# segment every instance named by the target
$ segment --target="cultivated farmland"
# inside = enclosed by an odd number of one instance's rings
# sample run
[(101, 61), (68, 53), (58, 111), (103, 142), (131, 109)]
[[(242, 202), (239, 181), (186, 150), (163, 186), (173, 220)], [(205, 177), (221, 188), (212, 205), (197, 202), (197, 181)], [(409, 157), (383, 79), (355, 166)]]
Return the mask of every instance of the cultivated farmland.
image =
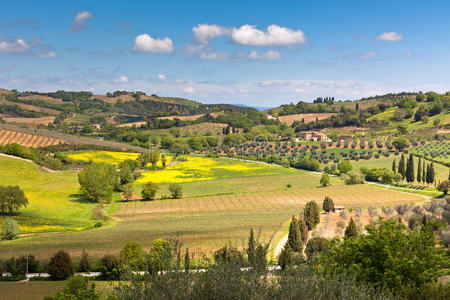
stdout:
[[(151, 246), (151, 241), (157, 238), (177, 239), (198, 257), (203, 253), (208, 255), (228, 241), (241, 248), (250, 228), (261, 229), (261, 238), (268, 241), (293, 214), (298, 214), (307, 201), (314, 200), (320, 203), (326, 195), (332, 196), (336, 204), (348, 207), (389, 206), (401, 203), (417, 203), (426, 200), (421, 196), (368, 185), (345, 186), (340, 179), (332, 178), (332, 185), (324, 188), (319, 186), (320, 175), (307, 172), (268, 165), (225, 159), (216, 159), (187, 156), (187, 161), (170, 165), (166, 170), (146, 171), (136, 184), (152, 180), (160, 183), (160, 195), (167, 194), (167, 185), (171, 182), (179, 182), (183, 187), (184, 197), (180, 199), (145, 201), (117, 202), (111, 205), (108, 211), (116, 207), (113, 219), (120, 221), (117, 225), (88, 230), (56, 233), (50, 235), (32, 236), (5, 243), (6, 247), (0, 247), (0, 258), (30, 252), (44, 260), (57, 249), (67, 250), (75, 259), (79, 258), (83, 249), (87, 250), (93, 259), (108, 253), (118, 253), (119, 249), (128, 241), (138, 241), (147, 251)], [(77, 153), (87, 159), (97, 160), (114, 159), (114, 154), (97, 152), (93, 155), (86, 152)], [(76, 179), (71, 177), (72, 188), (65, 188), (65, 193), (76, 194)], [(67, 173), (63, 176), (75, 176), (75, 173)], [(292, 188), (286, 187), (289, 182)]]
[(298, 114), (279, 116), (278, 118), (280, 121), (290, 126), (295, 121), (303, 122), (301, 121), (304, 120), (304, 123), (308, 123), (316, 121), (316, 119), (319, 120), (326, 119), (334, 115), (336, 115), (336, 113), (306, 113), (302, 114)]

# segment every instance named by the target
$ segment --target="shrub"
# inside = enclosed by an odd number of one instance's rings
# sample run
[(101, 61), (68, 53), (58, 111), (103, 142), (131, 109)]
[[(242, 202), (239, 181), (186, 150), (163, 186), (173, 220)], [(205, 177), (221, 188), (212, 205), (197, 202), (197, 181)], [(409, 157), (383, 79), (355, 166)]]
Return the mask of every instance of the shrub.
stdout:
[(159, 189), (159, 185), (156, 183), (150, 182), (146, 182), (148, 183), (145, 183), (142, 189), (141, 195), (144, 200), (155, 200), (157, 191)]
[(81, 276), (72, 276), (68, 281), (62, 291), (58, 293), (53, 299), (58, 300), (75, 299), (92, 300), (96, 300), (100, 299), (100, 295), (95, 293), (95, 284), (93, 281), (91, 284), (88, 278)]
[(171, 198), (176, 199), (178, 199), (182, 198), (182, 186), (178, 184), (174, 183), (173, 183), (169, 185), (169, 190), (171, 194)]
[(79, 263), (77, 271), (80, 272), (89, 272), (90, 266), (88, 258), (88, 253), (84, 250), (83, 250), (81, 259)]
[(326, 173), (324, 173), (321, 178), (320, 181), (321, 186), (325, 187), (329, 185), (330, 185), (330, 176)]
[(306, 254), (308, 259), (312, 258), (317, 254), (321, 252), (326, 251), (328, 248), (329, 241), (327, 239), (320, 237), (314, 237), (308, 241), (305, 251)]
[(115, 280), (120, 279), (121, 273), (120, 263), (116, 256), (112, 255), (105, 255), (100, 259), (99, 264), (99, 268), (98, 268), (104, 278), (111, 280)]
[(214, 254), (214, 259), (216, 263), (223, 264), (223, 263), (228, 264), (235, 264), (240, 266), (244, 265), (244, 259), (243, 255), (238, 249), (233, 246), (229, 244), (226, 244), (225, 246), (217, 250)]
[(20, 229), (16, 221), (10, 218), (6, 218), (3, 222), (2, 226), (1, 227), (1, 235), (2, 239), (8, 240), (17, 239), (20, 233)]
[(138, 244), (134, 242), (128, 242), (120, 252), (119, 256), (120, 258), (121, 263), (125, 265), (133, 270), (142, 270), (144, 266), (144, 252), (139, 244)]
[(338, 168), (341, 174), (350, 172), (353, 168), (350, 162), (346, 160), (343, 160), (338, 163)]
[(52, 280), (64, 280), (74, 274), (74, 267), (71, 259), (68, 253), (64, 251), (60, 251), (51, 257), (50, 261), (47, 267), (47, 272), (49, 273)]

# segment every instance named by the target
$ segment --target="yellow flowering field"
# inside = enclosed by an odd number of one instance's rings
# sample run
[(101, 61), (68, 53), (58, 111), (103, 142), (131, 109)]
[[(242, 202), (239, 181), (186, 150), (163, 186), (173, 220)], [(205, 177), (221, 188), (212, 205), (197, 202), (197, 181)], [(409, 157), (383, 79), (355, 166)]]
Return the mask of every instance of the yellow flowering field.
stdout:
[(184, 156), (178, 161), (174, 157), (174, 161), (163, 170), (149, 171), (143, 172), (141, 177), (135, 182), (139, 184), (151, 181), (157, 183), (179, 183), (195, 181), (215, 180), (222, 179), (255, 176), (273, 175), (282, 174), (291, 174), (293, 170), (271, 165), (233, 160), (225, 158), (212, 158), (196, 156)]
[(96, 162), (107, 163), (115, 165), (125, 160), (129, 159), (134, 160), (138, 157), (138, 153), (121, 152), (107, 151), (74, 151), (70, 152), (63, 153), (69, 158), (78, 161), (92, 161)]
[[(135, 160), (138, 158), (139, 154), (137, 153), (125, 152), (103, 151), (72, 151), (62, 153), (67, 157), (77, 161), (91, 161), (99, 163), (107, 163), (111, 164), (116, 165), (123, 161), (128, 159)], [(166, 155), (166, 164), (170, 164), (171, 160), (171, 156)], [(160, 159), (157, 164), (157, 167), (163, 167)]]

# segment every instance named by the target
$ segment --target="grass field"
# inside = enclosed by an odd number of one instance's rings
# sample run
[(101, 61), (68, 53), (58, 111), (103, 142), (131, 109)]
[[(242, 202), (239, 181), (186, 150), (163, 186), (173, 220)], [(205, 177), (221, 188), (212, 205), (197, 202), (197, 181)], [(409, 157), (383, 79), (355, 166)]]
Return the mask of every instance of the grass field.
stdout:
[[(29, 205), (24, 209), (20, 209), (21, 215), (13, 217), (19, 222), (22, 233), (42, 232), (72, 230), (79, 230), (91, 227), (96, 221), (91, 219), (91, 213), (96, 204), (92, 203), (87, 203), (79, 200), (79, 187), (76, 173), (72, 171), (47, 172), (32, 163), (18, 159), (0, 156), (0, 185), (18, 185), (24, 190), (25, 194), (29, 200)], [(4, 218), (0, 216), (0, 221)]]
[[(47, 296), (53, 296), (57, 293), (63, 289), (67, 281), (30, 281), (29, 283), (23, 282), (0, 282), (0, 300), (40, 300)], [(96, 281), (95, 284), (97, 293), (99, 293), (105, 297), (112, 288), (112, 282), (104, 281)]]
[[(392, 169), (392, 163), (395, 158), (397, 167), (400, 159), (400, 155), (396, 156), (394, 155), (387, 158), (386, 157), (378, 158), (380, 159), (367, 160), (351, 161), (354, 168), (358, 169), (363, 166), (370, 168), (375, 168), (373, 167)], [(438, 163), (434, 163), (435, 173), (436, 179), (441, 181), (448, 180), (449, 168), (443, 165)], [(418, 158), (414, 156), (414, 162), (415, 166), (414, 168), (416, 177), (417, 176)], [(431, 161), (425, 160), (426, 164), (432, 163)], [(405, 155), (405, 159), (409, 157)], [(417, 184), (417, 182), (414, 183)]]
[[(318, 187), (320, 176), (302, 171), (294, 171), (298, 174), (281, 176), (283, 180), (278, 181), (279, 176), (266, 176), (238, 179), (237, 178), (212, 181), (228, 190), (231, 194), (187, 198), (171, 200), (159, 200), (148, 202), (118, 202), (114, 218), (122, 220), (116, 225), (102, 228), (76, 232), (63, 232), (50, 235), (32, 236), (9, 242), (4, 242), (0, 250), (0, 258), (29, 252), (41, 259), (46, 259), (53, 253), (60, 249), (67, 250), (77, 261), (83, 249), (87, 250), (91, 258), (96, 258), (109, 253), (117, 254), (127, 241), (137, 241), (148, 251), (151, 246), (151, 241), (157, 238), (177, 239), (198, 257), (202, 253), (209, 255), (229, 240), (239, 247), (243, 245), (250, 229), (261, 230), (263, 240), (268, 241), (293, 214), (298, 214), (307, 201), (314, 200), (320, 203), (326, 195), (330, 195), (337, 204), (349, 207), (386, 206), (401, 203), (415, 203), (425, 201), (422, 197), (367, 185), (345, 186), (339, 179), (333, 178), (332, 186), (324, 188)], [(293, 186), (289, 189), (284, 186), (286, 181), (292, 182)], [(240, 187), (236, 184), (242, 180)], [(207, 190), (202, 193), (215, 192)], [(257, 183), (256, 187), (251, 185)]]
[[(331, 196), (336, 204), (347, 207), (390, 206), (401, 203), (418, 203), (426, 200), (421, 196), (369, 185), (345, 186), (339, 178), (331, 178), (332, 185), (324, 188), (319, 186), (320, 175), (304, 171), (263, 164), (226, 159), (216, 159), (194, 156), (186, 156), (187, 160), (168, 166), (165, 170), (145, 171), (137, 184), (137, 191), (143, 182), (150, 180), (160, 183), (160, 194), (167, 194), (167, 185), (172, 182), (179, 182), (183, 188), (184, 199), (174, 199), (150, 201), (116, 202), (106, 210), (118, 221), (103, 227), (89, 230), (60, 232), (44, 235), (23, 237), (17, 240), (5, 241), (0, 244), (0, 258), (32, 253), (39, 259), (45, 260), (58, 250), (67, 250), (77, 262), (84, 248), (92, 259), (111, 253), (117, 254), (128, 241), (137, 241), (148, 251), (155, 238), (177, 239), (198, 258), (202, 253), (209, 255), (229, 241), (239, 247), (244, 245), (250, 229), (261, 230), (261, 239), (268, 242), (272, 236), (276, 242), (279, 238), (279, 231), (291, 216), (300, 212), (306, 202), (314, 200), (320, 204), (325, 196)], [(0, 162), (1, 169), (9, 172), (10, 181), (15, 181), (23, 187), (31, 202), (29, 207), (23, 211), (23, 216), (34, 217), (45, 215), (47, 219), (61, 221), (62, 228), (79, 229), (89, 226), (93, 221), (89, 219), (94, 204), (78, 202), (75, 197), (78, 187), (75, 172), (69, 171), (46, 173), (39, 170), (37, 166), (21, 161), (25, 172), (14, 175), (12, 166), (17, 165), (11, 158)], [(134, 153), (112, 153), (100, 151), (80, 151), (71, 153), (88, 160), (117, 163)], [(31, 187), (38, 185), (37, 181), (45, 183), (35, 190)], [(10, 184), (2, 177), (0, 184)]]

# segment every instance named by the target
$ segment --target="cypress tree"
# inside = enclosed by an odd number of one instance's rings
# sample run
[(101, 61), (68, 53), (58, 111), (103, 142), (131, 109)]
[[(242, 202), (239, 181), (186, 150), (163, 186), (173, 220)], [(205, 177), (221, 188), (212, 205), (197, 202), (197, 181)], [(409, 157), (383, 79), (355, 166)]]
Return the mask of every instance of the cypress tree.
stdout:
[(422, 166), (422, 182), (425, 183), (426, 181), (426, 166), (425, 161), (424, 159)]
[(349, 223), (345, 231), (345, 237), (357, 237), (358, 235), (358, 233), (355, 222), (354, 222), (353, 218), (351, 218)]
[(428, 184), (432, 183), (431, 179), (430, 164), (427, 165), (426, 178), (426, 183)]
[(397, 173), (396, 161), (394, 158), (392, 166), (392, 171), (395, 173)]
[(329, 212), (334, 211), (334, 203), (332, 199), (328, 196), (327, 195), (324, 199), (323, 204), (323, 209), (325, 212)]
[(253, 228), (251, 228), (250, 234), (248, 242), (247, 255), (248, 253), (248, 262), (251, 264), (249, 265), (253, 265), (255, 258), (255, 246), (256, 242), (254, 236)]
[(398, 172), (401, 176), (402, 174), (402, 179), (406, 178), (405, 177), (406, 169), (405, 163), (404, 154), (402, 153), (399, 163), (398, 168)]
[(320, 211), (319, 207), (315, 201), (310, 201), (306, 203), (305, 208), (303, 213), (305, 222), (308, 228), (308, 230), (313, 230), (316, 226), (316, 225), (320, 223)]
[(298, 223), (299, 224), (299, 228), (303, 244), (307, 244), (306, 243), (308, 239), (308, 229), (303, 217), (301, 213)]
[(431, 162), (430, 169), (430, 183), (431, 183), (435, 182), (435, 175), (434, 164), (435, 163)]
[(301, 252), (302, 250), (302, 246), (300, 232), (296, 217), (292, 217), (291, 223), (289, 228), (288, 241), (289, 247), (295, 252)]
[(421, 182), (422, 168), (421, 157), (419, 157), (418, 167), (417, 172), (417, 182), (419, 183)]
[(407, 162), (406, 177), (407, 183), (414, 182), (414, 163), (413, 156), (411, 153)]
[(190, 268), (190, 257), (189, 252), (187, 247), (186, 250), (184, 259), (184, 263), (185, 271), (188, 272)]

